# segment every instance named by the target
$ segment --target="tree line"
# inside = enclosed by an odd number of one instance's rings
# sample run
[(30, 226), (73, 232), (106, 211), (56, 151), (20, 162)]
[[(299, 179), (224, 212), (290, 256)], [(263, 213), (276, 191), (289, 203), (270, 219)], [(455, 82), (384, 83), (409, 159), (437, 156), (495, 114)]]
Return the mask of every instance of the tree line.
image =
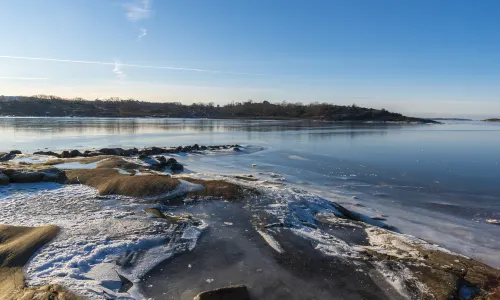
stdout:
[(167, 117), (190, 118), (243, 118), (266, 119), (309, 119), (333, 121), (360, 121), (431, 122), (430, 120), (406, 117), (398, 113), (390, 112), (384, 109), (377, 109), (360, 107), (354, 104), (348, 106), (317, 102), (304, 104), (300, 102), (293, 103), (284, 101), (279, 103), (272, 103), (268, 101), (258, 102), (250, 100), (242, 102), (233, 102), (223, 105), (216, 105), (212, 103), (195, 103), (188, 105), (177, 102), (147, 102), (134, 99), (122, 99), (115, 97), (104, 99), (86, 100), (82, 98), (67, 99), (50, 95), (36, 95), (32, 96), (18, 96), (14, 97), (0, 96), (0, 115), (7, 116), (37, 116), (58, 117), (67, 116), (90, 117)]

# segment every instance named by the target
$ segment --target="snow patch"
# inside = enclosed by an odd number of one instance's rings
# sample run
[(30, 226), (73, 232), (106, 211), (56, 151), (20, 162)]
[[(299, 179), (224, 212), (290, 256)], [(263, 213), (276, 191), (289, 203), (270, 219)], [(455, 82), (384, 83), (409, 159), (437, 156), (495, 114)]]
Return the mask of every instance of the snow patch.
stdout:
[(198, 237), (206, 227), (206, 223), (196, 226), (190, 223), (172, 224), (160, 219), (150, 219), (143, 210), (144, 205), (137, 203), (138, 199), (120, 196), (107, 196), (105, 200), (100, 197), (95, 189), (82, 185), (61, 185), (52, 183), (12, 185), (0, 188), (0, 218), (3, 224), (27, 226), (38, 226), (50, 224), (59, 226), (61, 230), (58, 236), (38, 252), (24, 268), (28, 286), (58, 283), (84, 297), (91, 299), (106, 299), (107, 295), (129, 299), (143, 299), (135, 286), (129, 292), (117, 292), (120, 285), (113, 273), (119, 274), (135, 283), (157, 264), (177, 253), (192, 250), (196, 245)]

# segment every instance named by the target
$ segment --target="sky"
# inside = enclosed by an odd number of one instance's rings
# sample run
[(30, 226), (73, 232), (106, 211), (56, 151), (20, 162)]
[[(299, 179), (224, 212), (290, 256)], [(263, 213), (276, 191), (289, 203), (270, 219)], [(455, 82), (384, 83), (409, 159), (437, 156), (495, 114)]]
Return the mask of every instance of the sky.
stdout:
[(219, 104), (245, 100), (280, 102), (325, 102), (383, 108), (409, 115), (464, 116), (500, 116), (500, 0), (455, 0), (231, 0), (0, 0), (0, 95), (15, 95), (51, 94), (66, 97), (80, 97), (88, 99), (116, 97), (165, 102), (213, 102)]

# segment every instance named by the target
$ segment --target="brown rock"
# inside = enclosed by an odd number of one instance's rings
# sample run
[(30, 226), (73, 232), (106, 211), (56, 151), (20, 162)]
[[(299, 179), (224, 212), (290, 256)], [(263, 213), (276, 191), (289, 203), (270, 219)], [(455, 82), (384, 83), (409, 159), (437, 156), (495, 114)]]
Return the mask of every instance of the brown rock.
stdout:
[(487, 299), (490, 300), (500, 300), (500, 287), (499, 287), (493, 291), (492, 292), (490, 295), (488, 295)]
[(71, 184), (85, 184), (97, 188), (101, 195), (109, 195), (113, 194), (130, 196), (135, 197), (154, 197), (168, 195), (169, 192), (173, 191), (180, 182), (176, 179), (169, 176), (159, 175), (135, 176), (120, 174), (116, 169), (106, 168), (99, 168), (97, 169), (66, 170), (66, 174), (68, 179), (66, 183)]
[(249, 300), (250, 298), (248, 291), (246, 286), (242, 285), (237, 285), (231, 286), (221, 288), (214, 290), (202, 292), (195, 297), (194, 300)]
[(16, 183), (31, 183), (43, 181), (42, 180), (44, 176), (45, 175), (41, 172), (33, 171), (34, 172), (28, 171), (14, 171), (10, 176), (10, 181)]

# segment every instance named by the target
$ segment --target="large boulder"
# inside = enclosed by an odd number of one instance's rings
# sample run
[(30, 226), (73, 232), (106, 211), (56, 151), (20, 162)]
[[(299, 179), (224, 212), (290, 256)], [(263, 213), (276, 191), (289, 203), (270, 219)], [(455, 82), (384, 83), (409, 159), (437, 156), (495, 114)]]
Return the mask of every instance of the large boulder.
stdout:
[(16, 183), (28, 183), (41, 182), (44, 176), (45, 175), (41, 172), (35, 171), (14, 171), (9, 175), (10, 179), (11, 182)]
[(116, 169), (108, 168), (100, 168), (96, 169), (88, 169), (66, 170), (67, 179), (66, 183), (71, 184), (85, 184), (97, 188), (100, 195), (121, 195), (135, 197), (154, 197), (159, 199), (163, 197), (168, 198), (180, 182), (179, 180), (169, 176), (161, 175), (132, 176), (119, 173)]
[(170, 170), (174, 172), (178, 172), (183, 171), (183, 166), (179, 163), (173, 158), (169, 158), (166, 162), (165, 166), (170, 169)]
[(186, 146), (182, 148), (181, 152), (191, 152), (193, 150), (192, 146)]
[(122, 155), (123, 149), (119, 148), (103, 148), (98, 151), (100, 152), (107, 155), (118, 155), (116, 156)]
[(10, 153), (12, 155), (22, 154), (23, 153), (19, 150), (11, 150)]
[(63, 152), (58, 156), (61, 158), (70, 158), (71, 156), (70, 152), (66, 150), (65, 151), (61, 151)]
[(137, 148), (133, 148), (131, 149), (126, 149), (122, 151), (121, 155), (124, 156), (131, 156), (138, 153), (138, 149)]
[(56, 168), (49, 168), (42, 170), (28, 170), (30, 169), (25, 170), (19, 169), (21, 170), (9, 170), (7, 175), (10, 179), (10, 182), (17, 183), (23, 183), (46, 182), (64, 182), (65, 178), (64, 172)]
[(163, 167), (167, 165), (167, 161), (165, 157), (163, 156), (157, 156), (156, 159), (156, 160), (161, 164), (159, 165)]
[(0, 162), (7, 161), (12, 159), (16, 156), (9, 153), (0, 152)]
[(217, 289), (203, 292), (197, 295), (193, 300), (251, 300), (246, 286), (242, 285), (236, 285), (234, 286), (230, 286)]
[(78, 150), (72, 150), (70, 153), (70, 157), (79, 157), (84, 155)]

